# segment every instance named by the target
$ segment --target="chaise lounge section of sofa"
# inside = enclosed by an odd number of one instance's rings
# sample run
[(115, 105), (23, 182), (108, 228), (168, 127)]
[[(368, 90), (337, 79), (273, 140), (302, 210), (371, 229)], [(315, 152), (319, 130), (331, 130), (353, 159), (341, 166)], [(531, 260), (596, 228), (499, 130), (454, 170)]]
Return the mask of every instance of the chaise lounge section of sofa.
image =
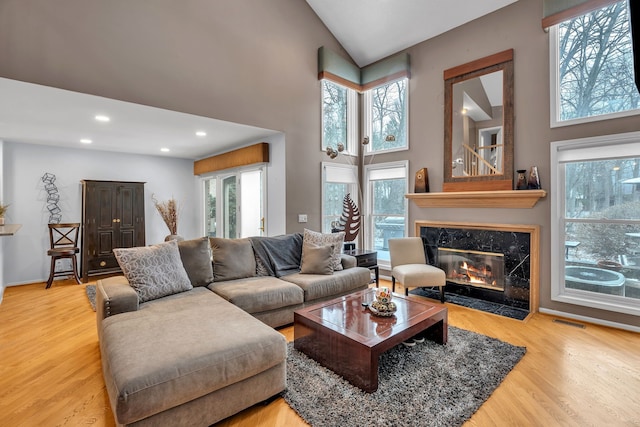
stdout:
[[(99, 280), (97, 284), (97, 321), (104, 377), (116, 423), (127, 426), (172, 425), (207, 426), (282, 392), (286, 386), (286, 339), (273, 328), (292, 323), (294, 311), (306, 305), (366, 288), (370, 281), (369, 269), (357, 267), (354, 257), (339, 255), (340, 270), (328, 273), (328, 261), (311, 254), (326, 258), (329, 249), (307, 251), (307, 266), (315, 259), (320, 264), (311, 266), (311, 274), (300, 272), (309, 268), (302, 265), (303, 238), (300, 233), (272, 238), (230, 239), (205, 238), (157, 245), (168, 251), (173, 245), (187, 276), (179, 276), (175, 281), (187, 279), (188, 283), (176, 288), (168, 283), (168, 294), (150, 300), (123, 276)], [(162, 275), (165, 280), (172, 273)]]

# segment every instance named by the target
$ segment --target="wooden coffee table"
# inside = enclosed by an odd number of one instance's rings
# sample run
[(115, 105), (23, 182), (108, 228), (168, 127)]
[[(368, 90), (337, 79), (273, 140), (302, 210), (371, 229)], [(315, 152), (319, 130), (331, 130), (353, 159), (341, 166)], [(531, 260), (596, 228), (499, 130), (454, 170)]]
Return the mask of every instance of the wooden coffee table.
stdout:
[(447, 308), (442, 304), (431, 302), (419, 296), (393, 294), (393, 299), (398, 309), (392, 317), (380, 317), (373, 314), (362, 304), (372, 302), (375, 298), (375, 289), (371, 288), (366, 290), (317, 304), (295, 311), (294, 316), (294, 347), (346, 379), (354, 385), (367, 392), (375, 392), (378, 387), (378, 359), (382, 353), (423, 331), (427, 332), (426, 337), (441, 344), (446, 344), (448, 335)]

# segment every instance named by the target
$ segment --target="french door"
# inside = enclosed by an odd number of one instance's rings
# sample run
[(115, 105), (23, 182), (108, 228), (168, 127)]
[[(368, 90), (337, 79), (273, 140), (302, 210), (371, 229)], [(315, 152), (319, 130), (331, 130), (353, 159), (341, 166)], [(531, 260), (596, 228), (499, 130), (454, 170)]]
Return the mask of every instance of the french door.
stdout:
[(265, 181), (266, 175), (265, 166), (254, 168), (230, 171), (204, 178), (204, 220), (205, 234), (210, 237), (237, 238), (241, 237), (260, 236), (266, 234), (265, 201)]

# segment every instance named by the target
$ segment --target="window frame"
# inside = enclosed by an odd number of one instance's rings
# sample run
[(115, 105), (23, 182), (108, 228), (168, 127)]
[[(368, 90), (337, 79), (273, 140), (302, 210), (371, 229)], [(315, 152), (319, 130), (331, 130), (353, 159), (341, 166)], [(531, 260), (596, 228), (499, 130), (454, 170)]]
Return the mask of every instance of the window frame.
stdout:
[(353, 182), (341, 181), (329, 181), (332, 182), (336, 182), (346, 184), (349, 186), (349, 192), (355, 197), (352, 197), (357, 206), (360, 206), (360, 194), (358, 182), (358, 169), (356, 165), (326, 162), (322, 162), (321, 165), (322, 170), (321, 172), (322, 176), (321, 183), (321, 229), (323, 233), (330, 233), (331, 230), (325, 230), (325, 189), (327, 170), (332, 168), (336, 169), (342, 169), (344, 173), (351, 173), (354, 178)]
[[(564, 168), (564, 164), (570, 161), (612, 159), (637, 155), (640, 151), (640, 132), (625, 133), (551, 142), (551, 182), (556, 183), (557, 189), (551, 200), (551, 299), (555, 301), (605, 310), (611, 312), (640, 315), (640, 299), (635, 300), (630, 298), (613, 295), (600, 294), (592, 292), (569, 288), (565, 287), (565, 215), (566, 211), (565, 200), (565, 190), (566, 186)], [(630, 220), (625, 223), (640, 223), (640, 221)]]
[[(555, 128), (600, 121), (633, 116), (640, 115), (640, 107), (636, 109), (604, 114), (565, 120), (560, 120), (560, 100), (559, 96), (560, 78), (559, 68), (560, 56), (558, 41), (559, 23), (549, 27), (549, 41), (550, 85), (550, 127)], [(591, 11), (581, 15), (581, 16), (594, 12)], [(607, 5), (601, 8), (611, 6)]]
[[(321, 108), (321, 151), (325, 152), (328, 146), (325, 143), (325, 106), (324, 102), (325, 82), (341, 87), (347, 91), (346, 133), (347, 137), (345, 144), (345, 150), (342, 154), (348, 154), (354, 156), (358, 156), (358, 93), (353, 89), (335, 82), (329, 79), (320, 79), (320, 88), (321, 94), (320, 98)], [(335, 149), (336, 147), (331, 147)]]
[[(363, 185), (364, 195), (364, 209), (360, 209), (363, 216), (363, 222), (362, 229), (364, 232), (364, 247), (375, 250), (375, 237), (373, 215), (373, 201), (371, 188), (373, 182), (370, 177), (372, 171), (387, 169), (403, 169), (406, 183), (404, 193), (405, 194), (409, 192), (409, 164), (408, 160), (370, 164), (364, 167)], [(404, 220), (404, 230), (403, 237), (407, 237), (409, 220), (408, 215), (408, 201), (405, 197), (403, 200)], [(390, 261), (382, 259), (378, 256), (378, 266), (385, 268), (390, 268)]]
[(372, 107), (373, 90), (383, 86), (387, 86), (395, 83), (401, 80), (405, 80), (405, 100), (404, 105), (406, 145), (400, 147), (396, 147), (385, 149), (374, 150), (372, 142), (365, 146), (364, 155), (373, 155), (381, 153), (388, 153), (400, 151), (405, 151), (409, 150), (409, 87), (410, 79), (405, 76), (400, 78), (391, 80), (367, 90), (363, 94), (363, 119), (364, 135), (368, 135), (370, 139), (373, 131), (372, 118), (373, 120)]

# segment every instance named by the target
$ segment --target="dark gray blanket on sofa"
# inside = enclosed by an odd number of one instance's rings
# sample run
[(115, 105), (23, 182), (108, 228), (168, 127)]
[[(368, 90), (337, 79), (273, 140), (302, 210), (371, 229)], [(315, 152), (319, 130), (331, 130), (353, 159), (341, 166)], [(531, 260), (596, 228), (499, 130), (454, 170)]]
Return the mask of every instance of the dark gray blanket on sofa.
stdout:
[(273, 237), (250, 237), (249, 239), (253, 247), (256, 260), (257, 272), (258, 276), (272, 276), (279, 277), (300, 272), (300, 267), (303, 238), (301, 233), (295, 233)]

